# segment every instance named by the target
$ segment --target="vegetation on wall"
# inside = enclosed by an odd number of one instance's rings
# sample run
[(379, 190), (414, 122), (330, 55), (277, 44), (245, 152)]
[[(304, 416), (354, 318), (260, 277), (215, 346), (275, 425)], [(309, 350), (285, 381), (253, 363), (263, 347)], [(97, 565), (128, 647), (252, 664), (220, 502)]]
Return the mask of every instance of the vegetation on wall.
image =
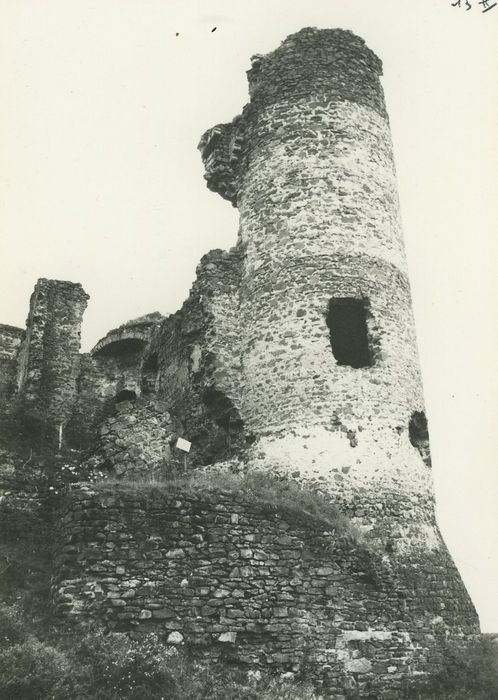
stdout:
[[(0, 699), (5, 700), (128, 700), (236, 700), (317, 700), (322, 696), (308, 684), (296, 681), (290, 673), (276, 678), (260, 672), (228, 667), (220, 663), (198, 661), (189, 655), (188, 651), (164, 644), (156, 635), (149, 634), (136, 641), (124, 634), (104, 633), (101, 628), (89, 626), (68, 630), (46, 627), (43, 634), (35, 630), (18, 606), (0, 603)], [(412, 679), (399, 697), (412, 700), (489, 700), (498, 696), (498, 654), (495, 643), (488, 639), (481, 639), (464, 651), (449, 647), (445, 651), (448, 661), (442, 672), (417, 688)]]
[(204, 663), (194, 660), (187, 652), (165, 644), (153, 633), (136, 641), (123, 634), (105, 634), (99, 629), (90, 627), (69, 631), (48, 630), (44, 638), (34, 635), (19, 609), (13, 606), (0, 605), (0, 699), (5, 700), (130, 700), (208, 700), (215, 698), (219, 700), (312, 700), (318, 697), (309, 685), (290, 682), (290, 678), (275, 678), (255, 672), (227, 668), (220, 664)]
[(412, 700), (492, 700), (498, 697), (498, 642), (487, 636), (481, 636), (465, 647), (449, 643), (444, 644), (440, 650), (444, 663), (441, 671), (418, 683), (414, 677), (407, 679), (403, 697)]
[[(56, 510), (65, 488), (50, 486), (49, 479), (40, 479), (38, 497), (43, 491), (46, 508), (32, 509), (28, 501), (4, 499), (0, 506), (0, 700), (67, 700), (135, 700), (139, 698), (205, 700), (210, 698), (252, 700), (318, 700), (319, 692), (287, 675), (275, 676), (212, 662), (201, 662), (190, 656), (186, 647), (175, 648), (153, 634), (135, 640), (124, 634), (110, 633), (96, 626), (87, 625), (74, 629), (62, 628), (50, 618), (48, 602), (51, 550), (51, 511)], [(318, 493), (306, 489), (291, 480), (260, 472), (233, 474), (212, 471), (187, 474), (164, 482), (117, 481), (104, 480), (88, 485), (91, 489), (130, 493), (177, 493), (215, 498), (217, 494), (234, 495), (267, 511), (300, 522), (311, 534), (318, 529), (332, 531), (354, 543), (362, 538), (347, 517)], [(486, 700), (498, 696), (498, 653), (494, 642), (482, 638), (465, 651), (450, 647), (440, 650), (447, 662), (439, 674), (423, 681), (419, 687), (410, 679), (401, 697), (416, 700)], [(79, 475), (71, 473), (70, 482)]]
[(214, 470), (192, 472), (162, 481), (104, 480), (95, 483), (92, 488), (106, 489), (111, 485), (113, 489), (131, 492), (158, 491), (166, 493), (178, 492), (188, 496), (212, 495), (219, 493), (226, 495), (234, 494), (251, 504), (256, 504), (267, 513), (278, 513), (296, 523), (333, 532), (348, 538), (353, 542), (360, 542), (361, 534), (346, 515), (341, 512), (330, 500), (318, 492), (302, 486), (292, 479), (282, 476), (278, 476), (262, 471), (251, 471), (236, 473)]

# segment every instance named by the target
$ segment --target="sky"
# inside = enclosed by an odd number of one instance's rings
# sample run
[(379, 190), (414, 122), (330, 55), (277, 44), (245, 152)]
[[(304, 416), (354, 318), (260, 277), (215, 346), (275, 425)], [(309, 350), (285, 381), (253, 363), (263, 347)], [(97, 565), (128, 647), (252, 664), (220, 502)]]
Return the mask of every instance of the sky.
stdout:
[(384, 62), (383, 82), (391, 124), (430, 431), (439, 525), (479, 613), (483, 631), (498, 632), (498, 474), (496, 452), (498, 377), (495, 346), (498, 338), (497, 225), (498, 6), (488, 11), (476, 0), (470, 0), (471, 9), (452, 7), (451, 0), (253, 0), (0, 0), (0, 257), (0, 322), (24, 327), (31, 290), (39, 276), (80, 282), (91, 297), (83, 326), (83, 350), (89, 350), (107, 331), (127, 320), (156, 310), (166, 314), (177, 310), (187, 296), (200, 257), (211, 248), (229, 248), (236, 242), (238, 211), (206, 188), (197, 144), (204, 130), (234, 117), (248, 100), (246, 76), (252, 54), (273, 51), (288, 34), (306, 26), (346, 28), (360, 35)]

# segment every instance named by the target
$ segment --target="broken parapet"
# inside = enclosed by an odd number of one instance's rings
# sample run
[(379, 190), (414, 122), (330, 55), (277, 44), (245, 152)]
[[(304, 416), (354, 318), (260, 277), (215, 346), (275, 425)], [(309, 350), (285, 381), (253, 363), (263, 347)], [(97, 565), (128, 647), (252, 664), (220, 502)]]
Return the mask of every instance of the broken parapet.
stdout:
[[(265, 56), (256, 55), (251, 58), (251, 69), (247, 72), (251, 102), (232, 122), (214, 126), (203, 134), (199, 144), (206, 171), (205, 176), (208, 188), (238, 206), (239, 194), (252, 160), (251, 153), (261, 138), (268, 137), (278, 146), (298, 127), (298, 120), (294, 125), (288, 117), (299, 117), (298, 110), (293, 113), (282, 109), (282, 105), (314, 100), (319, 103), (335, 102), (354, 103), (387, 119), (384, 98), (379, 78), (382, 73), (382, 63), (361, 38), (348, 31), (338, 29), (324, 30), (306, 28), (287, 38), (278, 49)], [(315, 113), (308, 126), (313, 129), (326, 124), (320, 113)], [(295, 151), (291, 147), (282, 149), (282, 155), (292, 157)]]
[(29, 436), (38, 447), (61, 443), (65, 425), (70, 417), (75, 399), (80, 343), (81, 321), (89, 297), (80, 285), (65, 281), (39, 279), (31, 297), (26, 333), (19, 352), (17, 381), (23, 420)]
[(206, 171), (205, 178), (208, 188), (217, 193), (237, 206), (237, 195), (241, 170), (241, 156), (244, 148), (245, 138), (245, 121), (240, 117), (236, 117), (231, 124), (220, 124), (205, 132), (200, 141), (199, 146), (205, 165)]

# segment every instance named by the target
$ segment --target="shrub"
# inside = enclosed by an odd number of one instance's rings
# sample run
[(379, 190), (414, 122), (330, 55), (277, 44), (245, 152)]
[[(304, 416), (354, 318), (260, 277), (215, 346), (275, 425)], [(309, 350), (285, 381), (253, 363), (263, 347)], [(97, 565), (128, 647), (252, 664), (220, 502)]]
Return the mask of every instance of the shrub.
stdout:
[(447, 643), (441, 650), (445, 660), (444, 666), (441, 671), (423, 682), (418, 687), (413, 678), (407, 680), (407, 686), (404, 697), (416, 700), (491, 700), (498, 697), (498, 645), (486, 636), (481, 636), (466, 646)]
[(447, 661), (443, 670), (436, 680), (442, 690), (470, 691), (475, 694), (470, 697), (486, 699), (498, 698), (498, 646), (489, 637), (481, 636), (466, 648), (449, 645), (445, 651)]
[(87, 634), (77, 643), (72, 645), (70, 656), (77, 685), (77, 697), (87, 700), (120, 700), (125, 698), (131, 700), (173, 698), (176, 690), (175, 682), (168, 667), (168, 660), (172, 651), (161, 644), (155, 635), (148, 635), (139, 641), (131, 639), (123, 634), (111, 634), (105, 635), (100, 631), (94, 631)]
[(312, 700), (315, 696), (309, 686), (297, 686), (269, 677), (251, 677), (244, 671), (229, 669), (225, 665), (198, 661), (189, 657), (187, 653), (165, 645), (153, 634), (146, 635), (139, 640), (132, 640), (125, 635), (116, 633), (105, 635), (94, 629), (76, 643), (72, 642), (71, 650), (68, 654), (72, 660), (73, 674), (77, 684), (75, 698), (87, 700), (160, 700), (164, 698), (168, 700), (234, 700)]
[(29, 635), (30, 631), (22, 617), (22, 613), (17, 605), (11, 605), (1, 602), (0, 605), (0, 649), (14, 645), (24, 641)]
[(44, 698), (50, 698), (54, 700), (63, 700), (70, 697), (74, 697), (70, 671), (70, 663), (64, 654), (52, 646), (42, 643), (33, 636), (21, 643), (15, 644), (4, 650), (0, 656), (0, 698), (12, 700), (40, 700)]
[(12, 601), (22, 599), (24, 609), (30, 609), (33, 614), (46, 610), (50, 584), (50, 560), (51, 554), (50, 525), (42, 516), (41, 509), (23, 507), (18, 504), (4, 501), (0, 505), (0, 595), (3, 599)]
[(171, 668), (179, 693), (168, 700), (226, 700), (281, 700), (314, 700), (318, 697), (310, 684), (294, 683), (264, 674), (254, 673), (249, 674), (245, 671), (230, 669), (222, 664), (203, 663), (189, 659), (182, 654), (178, 654), (172, 661)]
[(108, 700), (219, 700), (313, 700), (317, 697), (310, 685), (295, 683), (256, 672), (249, 672), (230, 668), (222, 663), (205, 662), (191, 658), (186, 651), (165, 645), (153, 633), (134, 641), (122, 633), (105, 634), (95, 626), (89, 625), (84, 633), (73, 630), (62, 632), (52, 631), (53, 642), (40, 640), (29, 634), (27, 622), (14, 617), (18, 611), (13, 607), (2, 606), (0, 622), (7, 624), (2, 630), (4, 646), (0, 655), (0, 700)]

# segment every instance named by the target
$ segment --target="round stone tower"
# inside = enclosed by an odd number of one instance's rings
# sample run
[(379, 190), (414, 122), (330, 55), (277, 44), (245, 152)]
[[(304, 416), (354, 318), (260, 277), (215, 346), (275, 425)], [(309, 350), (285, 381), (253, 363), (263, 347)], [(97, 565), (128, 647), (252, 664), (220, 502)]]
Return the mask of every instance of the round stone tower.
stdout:
[(213, 127), (200, 140), (208, 187), (232, 202), (240, 211), (239, 244), (244, 251), (240, 296), (241, 416), (248, 431), (257, 437), (249, 455), (252, 466), (271, 469), (321, 486), (374, 540), (401, 595), (381, 623), (369, 621), (377, 629), (403, 619), (402, 629), (433, 631), (435, 624), (462, 633), (478, 630), (477, 616), (436, 526), (428, 435), (401, 224), (390, 130), (381, 82), (382, 63), (360, 38), (348, 31), (305, 29), (287, 38), (273, 53), (254, 57), (248, 75), (251, 102), (232, 123)]
[(206, 133), (201, 142), (209, 186), (231, 200), (240, 210), (240, 242), (246, 247), (240, 300), (242, 379), (242, 411), (246, 427), (258, 437), (253, 459), (301, 471), (302, 476), (331, 479), (342, 489), (348, 485), (379, 489), (402, 488), (409, 492), (429, 491), (431, 482), (427, 429), (403, 241), (389, 124), (380, 80), (381, 62), (363, 41), (349, 31), (305, 29), (288, 38), (274, 53), (254, 57), (249, 76), (251, 102), (232, 124), (218, 126)]

